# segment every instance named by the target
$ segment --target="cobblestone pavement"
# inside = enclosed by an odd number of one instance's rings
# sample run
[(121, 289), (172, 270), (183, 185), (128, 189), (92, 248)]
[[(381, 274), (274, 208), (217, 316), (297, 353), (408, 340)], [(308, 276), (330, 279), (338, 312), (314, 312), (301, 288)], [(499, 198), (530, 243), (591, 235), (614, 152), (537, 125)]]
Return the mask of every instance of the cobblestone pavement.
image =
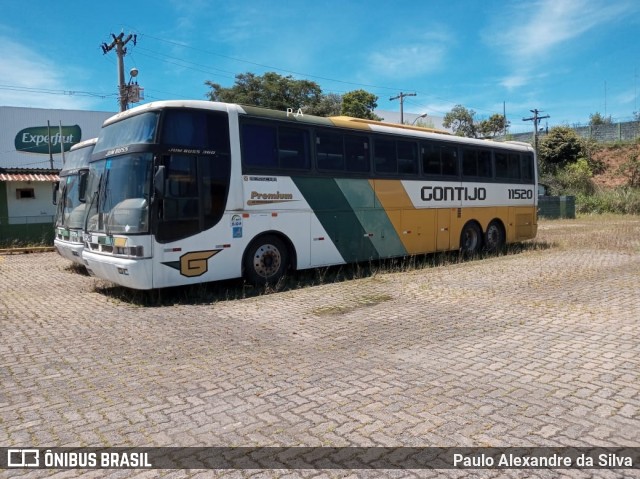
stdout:
[[(0, 446), (640, 446), (640, 219), (627, 217), (606, 223), (580, 220), (542, 223), (537, 243), (514, 254), (399, 272), (385, 272), (345, 281), (240, 299), (153, 307), (113, 296), (100, 281), (81, 274), (55, 253), (0, 256)], [(470, 477), (558, 477), (559, 471), (311, 471), (172, 471), (85, 471), (87, 477)], [(562, 477), (640, 477), (639, 471), (562, 470)], [(84, 471), (1, 471), (5, 477), (76, 477)]]

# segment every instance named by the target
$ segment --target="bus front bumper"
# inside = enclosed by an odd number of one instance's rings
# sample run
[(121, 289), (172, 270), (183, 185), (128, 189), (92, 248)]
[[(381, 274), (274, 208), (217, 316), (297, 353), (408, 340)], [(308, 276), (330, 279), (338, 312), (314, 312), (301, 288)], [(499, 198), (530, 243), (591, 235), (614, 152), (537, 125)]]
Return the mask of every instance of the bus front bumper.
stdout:
[(91, 252), (85, 249), (82, 254), (83, 263), (91, 275), (132, 289), (145, 290), (153, 288), (152, 264), (152, 258), (131, 259)]
[(59, 254), (64, 258), (80, 265), (84, 265), (82, 254), (84, 247), (83, 243), (75, 243), (64, 241), (58, 239), (54, 239), (54, 246)]

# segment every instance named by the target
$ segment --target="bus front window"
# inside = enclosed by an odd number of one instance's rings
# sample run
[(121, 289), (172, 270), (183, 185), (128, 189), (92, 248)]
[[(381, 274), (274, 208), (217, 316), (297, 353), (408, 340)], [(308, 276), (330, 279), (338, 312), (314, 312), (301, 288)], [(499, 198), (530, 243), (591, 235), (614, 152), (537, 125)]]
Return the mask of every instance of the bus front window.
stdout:
[(86, 197), (89, 210), (87, 217), (87, 231), (111, 234), (117, 233), (124, 234), (149, 233), (149, 210), (152, 166), (152, 157), (151, 153), (128, 155), (100, 160), (90, 164), (90, 174), (89, 189)]
[(56, 227), (61, 227), (73, 229), (82, 229), (83, 223), (85, 206), (81, 198), (82, 182), (87, 178), (79, 172), (61, 178), (58, 193), (55, 223)]

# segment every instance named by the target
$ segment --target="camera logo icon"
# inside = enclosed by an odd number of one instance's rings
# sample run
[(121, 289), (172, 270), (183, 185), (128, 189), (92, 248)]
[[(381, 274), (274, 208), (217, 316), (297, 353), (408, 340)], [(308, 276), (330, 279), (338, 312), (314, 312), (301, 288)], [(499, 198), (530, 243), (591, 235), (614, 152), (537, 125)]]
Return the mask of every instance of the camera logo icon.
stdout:
[(29, 467), (39, 467), (39, 449), (7, 449), (7, 466), (11, 468), (12, 467), (18, 467), (22, 468)]

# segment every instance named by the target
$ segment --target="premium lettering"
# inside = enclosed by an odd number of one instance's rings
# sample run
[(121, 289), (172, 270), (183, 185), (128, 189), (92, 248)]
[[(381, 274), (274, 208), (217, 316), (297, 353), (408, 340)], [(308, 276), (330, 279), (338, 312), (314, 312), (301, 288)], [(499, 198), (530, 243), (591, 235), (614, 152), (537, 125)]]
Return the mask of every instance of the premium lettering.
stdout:
[(278, 191), (275, 193), (260, 193), (256, 191), (252, 191), (251, 196), (251, 200), (289, 200), (293, 199), (293, 195), (289, 193), (281, 193)]

